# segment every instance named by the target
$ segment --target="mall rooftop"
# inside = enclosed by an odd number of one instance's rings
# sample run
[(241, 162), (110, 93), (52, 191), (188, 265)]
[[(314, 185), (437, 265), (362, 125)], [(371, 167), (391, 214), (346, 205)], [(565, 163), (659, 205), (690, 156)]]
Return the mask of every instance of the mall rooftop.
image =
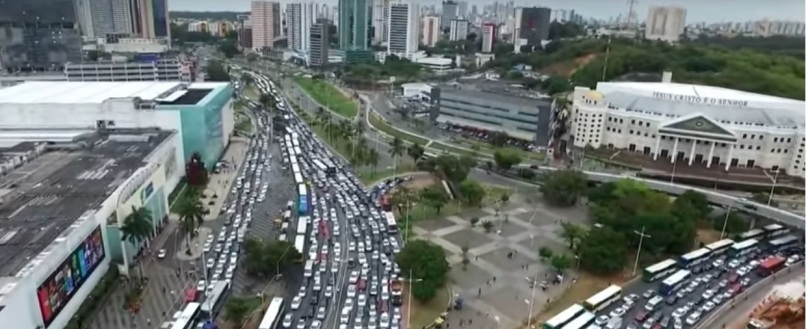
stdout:
[(131, 99), (138, 98), (143, 101), (149, 101), (164, 105), (181, 105), (196, 104), (214, 89), (227, 84), (220, 82), (205, 82), (188, 84), (180, 82), (87, 82), (69, 81), (32, 81), (5, 88), (0, 89), (0, 103), (11, 104), (101, 104), (110, 99)]
[(0, 277), (14, 276), (30, 261), (49, 246), (55, 239), (64, 234), (76, 220), (89, 211), (99, 208), (106, 199), (139, 168), (145, 164), (145, 159), (175, 132), (153, 129), (133, 129), (129, 130), (109, 130), (83, 137), (69, 148), (54, 144), (48, 146), (52, 149), (0, 178)]

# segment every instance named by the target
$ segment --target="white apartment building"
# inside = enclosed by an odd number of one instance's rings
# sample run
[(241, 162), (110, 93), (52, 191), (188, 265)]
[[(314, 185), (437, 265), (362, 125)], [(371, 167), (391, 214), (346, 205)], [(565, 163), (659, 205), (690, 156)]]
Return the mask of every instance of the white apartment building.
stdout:
[(372, 0), (372, 24), (371, 24), (374, 29), (372, 38), (373, 42), (379, 44), (387, 41), (388, 27), (388, 18), (389, 0)]
[(450, 21), (449, 36), (449, 40), (451, 41), (466, 40), (469, 30), (469, 25), (467, 20), (461, 19), (454, 19)]
[(435, 46), (438, 41), (441, 34), (440, 31), (440, 18), (437, 16), (427, 16), (422, 19), (422, 39), (421, 43), (427, 46)]
[(716, 87), (672, 83), (668, 72), (661, 83), (615, 82), (599, 82), (595, 91), (585, 87), (576, 87), (568, 120), (574, 147), (604, 147), (642, 153), (652, 157), (656, 161), (668, 161), (682, 165), (703, 165), (709, 168), (718, 167), (727, 171), (734, 167), (758, 167), (773, 170), (784, 170), (788, 175), (804, 177), (804, 101), (795, 100)]
[(493, 47), (495, 39), (496, 29), (496, 25), (493, 23), (484, 23), (481, 28), (482, 38), (482, 45), (481, 49), (482, 53), (490, 53), (493, 51)]
[(252, 1), (251, 5), (250, 20), (252, 24), (252, 49), (259, 51), (264, 48), (272, 48), (274, 39), (280, 35), (281, 31), (280, 5), (276, 2), (262, 1)]
[(394, 2), (389, 4), (389, 18), (388, 41), (387, 54), (394, 54), (402, 58), (410, 58), (412, 54), (418, 50), (419, 34), (419, 6), (412, 1), (404, 0)]
[(650, 6), (646, 22), (645, 38), (651, 40), (657, 40), (675, 43), (679, 41), (679, 37), (684, 33), (686, 16), (686, 9), (680, 7), (664, 6)]
[(289, 5), (290, 16), (287, 23), (288, 29), (288, 39), (289, 47), (293, 50), (307, 54), (310, 49), (310, 40), (311, 26), (314, 24), (318, 14), (313, 3), (293, 3)]

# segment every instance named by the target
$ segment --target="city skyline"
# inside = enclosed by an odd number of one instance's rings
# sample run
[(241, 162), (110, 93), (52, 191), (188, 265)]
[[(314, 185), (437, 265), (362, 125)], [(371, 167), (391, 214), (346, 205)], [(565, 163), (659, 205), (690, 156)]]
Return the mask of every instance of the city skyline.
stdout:
[[(665, 0), (640, 0), (635, 6), (636, 15), (639, 21), (645, 21), (649, 6), (681, 6), (687, 10), (687, 23), (700, 22), (716, 23), (729, 21), (734, 22), (752, 21), (764, 19), (774, 20), (803, 21), (806, 10), (806, 5), (803, 1), (789, 0), (778, 0), (774, 6), (768, 3), (762, 3), (752, 0), (719, 1), (705, 2), (690, 0), (669, 1)], [(533, 1), (521, 0), (514, 2), (516, 6), (543, 6), (555, 9), (573, 9), (584, 17), (590, 17), (598, 19), (605, 19), (622, 15), (626, 15), (628, 8), (627, 0), (576, 0), (571, 3), (560, 0), (549, 0)], [(250, 0), (234, 0), (223, 2), (212, 0), (171, 0), (169, 10), (178, 11), (249, 11)], [(441, 0), (420, 0), (416, 2), (422, 7), (434, 5), (439, 7)], [(469, 5), (483, 6), (492, 4), (496, 1), (478, 1), (468, 0)], [(321, 0), (316, 2), (333, 6), (337, 5), (337, 0)], [(277, 2), (284, 4), (299, 2), (286, 0)], [(726, 5), (730, 5), (730, 10), (726, 10)], [(500, 4), (508, 1), (499, 1)]]

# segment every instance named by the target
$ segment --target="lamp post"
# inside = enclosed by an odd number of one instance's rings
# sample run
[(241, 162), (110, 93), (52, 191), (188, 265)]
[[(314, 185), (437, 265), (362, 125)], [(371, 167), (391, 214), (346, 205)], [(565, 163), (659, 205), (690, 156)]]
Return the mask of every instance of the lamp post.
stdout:
[(632, 272), (632, 275), (635, 276), (639, 262), (643, 239), (646, 238), (651, 238), (651, 235), (645, 234), (645, 226), (643, 226), (641, 231), (640, 232), (636, 231), (634, 231), (634, 233), (640, 236), (638, 249)]
[(732, 211), (733, 203), (729, 204), (726, 212), (724, 220), (723, 225), (720, 236), (720, 240), (724, 238), (726, 230), (727, 223), (731, 212)]
[[(536, 292), (537, 282), (537, 276), (535, 276), (532, 283), (532, 288), (531, 295), (530, 299), (525, 301), (529, 306), (529, 309), (527, 321), (527, 329), (531, 329), (531, 325), (532, 321), (534, 306), (534, 301)], [(499, 325), (500, 327), (500, 322)]]
[(421, 282), (423, 280), (421, 279), (413, 279), (412, 275), (412, 270), (410, 269), (409, 273), (409, 277), (407, 281), (409, 282), (407, 297), (408, 298), (407, 305), (407, 315), (406, 326), (407, 328), (411, 328), (411, 316), (412, 310), (411, 312), (412, 296), (413, 284), (417, 282)]
[(779, 169), (775, 171), (775, 175), (773, 179), (773, 182), (769, 195), (766, 205), (769, 207), (773, 199), (774, 192), (777, 182), (778, 174), (780, 173), (780, 169)]

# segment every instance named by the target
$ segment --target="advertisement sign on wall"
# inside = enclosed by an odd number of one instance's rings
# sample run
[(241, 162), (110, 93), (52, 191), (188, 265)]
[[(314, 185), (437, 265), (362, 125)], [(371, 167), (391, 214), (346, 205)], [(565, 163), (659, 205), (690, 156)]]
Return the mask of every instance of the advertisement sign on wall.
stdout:
[(50, 324), (106, 256), (100, 227), (98, 227), (75, 249), (37, 289), (37, 297), (44, 323), (46, 327)]

